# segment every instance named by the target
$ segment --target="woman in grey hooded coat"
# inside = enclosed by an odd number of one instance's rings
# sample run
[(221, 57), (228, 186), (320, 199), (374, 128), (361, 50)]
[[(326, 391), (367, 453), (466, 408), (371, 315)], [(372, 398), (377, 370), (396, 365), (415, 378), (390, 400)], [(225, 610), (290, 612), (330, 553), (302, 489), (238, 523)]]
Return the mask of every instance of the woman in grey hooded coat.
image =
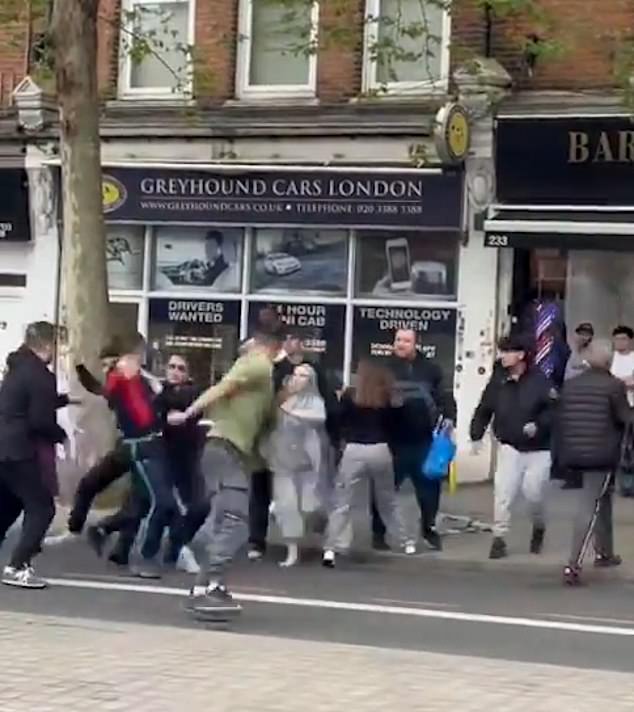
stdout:
[(306, 517), (324, 513), (328, 496), (328, 441), (325, 428), (326, 408), (318, 389), (316, 372), (309, 364), (301, 364), (295, 368), (283, 390), (275, 427), (266, 444), (266, 457), (273, 474), (273, 513), (287, 547), (287, 557), (280, 565), (286, 567), (294, 565), (299, 559), (299, 543), (304, 535)]

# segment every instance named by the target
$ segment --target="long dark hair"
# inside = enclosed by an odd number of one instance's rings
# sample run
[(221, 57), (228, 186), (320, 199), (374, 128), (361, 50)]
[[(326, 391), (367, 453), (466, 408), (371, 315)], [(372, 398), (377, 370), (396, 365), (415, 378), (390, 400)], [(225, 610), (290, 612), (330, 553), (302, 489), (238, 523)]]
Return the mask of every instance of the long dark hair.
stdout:
[(382, 408), (387, 406), (391, 403), (394, 380), (390, 371), (385, 367), (369, 359), (363, 359), (359, 364), (357, 374), (357, 382), (353, 399), (357, 406), (369, 408)]

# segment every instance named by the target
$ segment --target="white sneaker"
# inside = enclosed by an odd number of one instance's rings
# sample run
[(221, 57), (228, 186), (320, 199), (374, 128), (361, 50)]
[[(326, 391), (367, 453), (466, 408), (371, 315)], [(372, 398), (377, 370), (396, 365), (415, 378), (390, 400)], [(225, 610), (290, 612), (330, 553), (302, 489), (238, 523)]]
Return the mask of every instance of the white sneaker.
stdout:
[(176, 564), (176, 568), (189, 574), (198, 574), (200, 571), (200, 567), (196, 559), (194, 554), (190, 548), (186, 546), (181, 548)]
[(6, 585), (16, 587), (28, 589), (43, 589), (47, 587), (47, 582), (43, 579), (36, 576), (34, 569), (30, 566), (26, 565), (19, 569), (10, 566), (6, 566), (3, 571), (2, 579), (2, 583)]
[(70, 541), (79, 540), (80, 536), (76, 534), (69, 531), (63, 533), (58, 535), (51, 535), (46, 537), (43, 542), (45, 546), (55, 546), (63, 544)]
[(335, 568), (335, 560), (336, 556), (334, 550), (324, 550), (322, 558), (322, 566), (329, 568)]
[(416, 546), (415, 542), (411, 541), (407, 541), (404, 547), (404, 553), (407, 555), (415, 555), (416, 553)]
[(263, 556), (263, 552), (258, 549), (254, 548), (250, 548), (248, 552), (247, 556), (250, 561), (255, 562), (262, 560)]

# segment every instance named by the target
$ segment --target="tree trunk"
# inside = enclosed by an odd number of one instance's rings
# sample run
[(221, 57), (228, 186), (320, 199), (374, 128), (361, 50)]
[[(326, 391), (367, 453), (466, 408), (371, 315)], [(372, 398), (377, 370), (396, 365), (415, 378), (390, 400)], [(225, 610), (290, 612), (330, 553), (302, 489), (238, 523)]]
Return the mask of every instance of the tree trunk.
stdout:
[(68, 495), (73, 491), (76, 480), (103, 452), (112, 446), (113, 435), (112, 420), (102, 399), (90, 396), (77, 385), (73, 365), (84, 363), (94, 372), (99, 373), (98, 353), (110, 336), (107, 279), (105, 229), (102, 210), (102, 195), (97, 74), (97, 17), (99, 0), (54, 0), (51, 34), (53, 43), (60, 122), (61, 187), (63, 212), (62, 271), (62, 294), (65, 324), (68, 331), (69, 356), (66, 366), (72, 391), (80, 395), (84, 403), (82, 407), (71, 411), (77, 447), (73, 465), (60, 479), (62, 493)]
[(109, 317), (104, 223), (102, 211), (102, 199), (97, 72), (97, 15), (99, 0), (55, 0), (52, 33), (55, 50), (56, 83), (60, 113), (60, 150), (62, 169), (63, 220), (63, 274), (64, 296), (70, 348), (75, 358), (96, 368), (98, 353), (109, 336)]

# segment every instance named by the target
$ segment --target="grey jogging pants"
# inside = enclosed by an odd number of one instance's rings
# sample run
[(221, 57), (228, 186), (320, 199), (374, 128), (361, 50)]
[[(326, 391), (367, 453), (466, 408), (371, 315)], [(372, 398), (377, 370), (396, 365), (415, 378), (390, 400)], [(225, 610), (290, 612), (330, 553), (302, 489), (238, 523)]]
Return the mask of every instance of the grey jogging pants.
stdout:
[(405, 545), (405, 533), (402, 514), (399, 507), (395, 488), (392, 455), (386, 443), (378, 444), (349, 444), (345, 447), (335, 482), (334, 505), (329, 518), (325, 548), (344, 554), (350, 549), (353, 539), (353, 514), (352, 507), (358, 489), (366, 479), (373, 481), (377, 508), (386, 526), (394, 545), (401, 546)]

